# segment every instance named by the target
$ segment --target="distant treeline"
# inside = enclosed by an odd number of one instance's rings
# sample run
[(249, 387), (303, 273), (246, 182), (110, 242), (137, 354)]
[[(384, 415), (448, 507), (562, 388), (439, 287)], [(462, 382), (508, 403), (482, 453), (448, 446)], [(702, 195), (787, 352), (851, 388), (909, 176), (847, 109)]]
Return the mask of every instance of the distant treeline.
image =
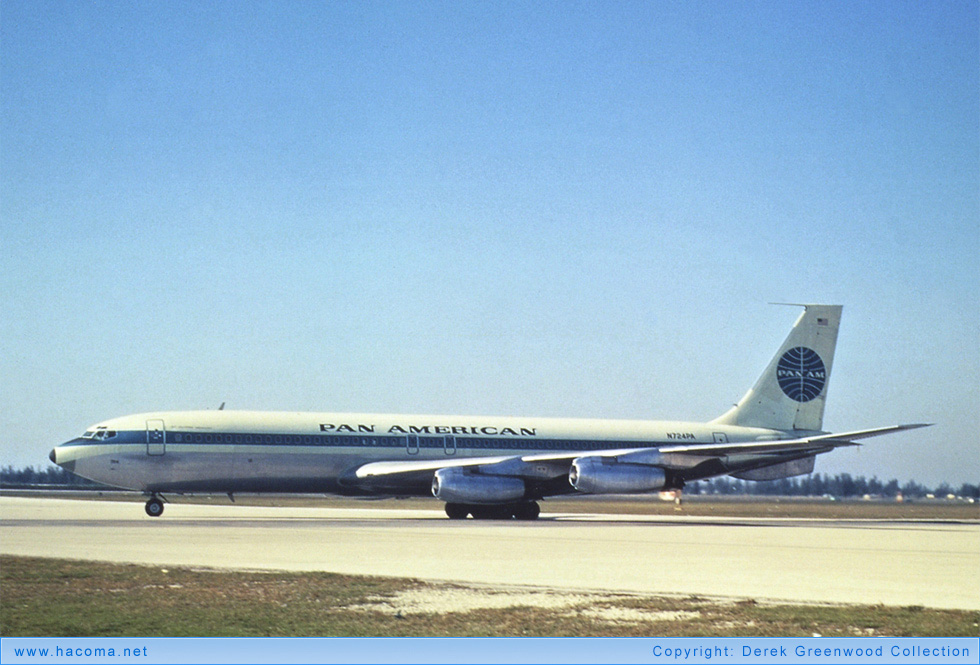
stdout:
[(945, 482), (931, 489), (912, 480), (902, 484), (897, 480), (882, 481), (875, 477), (868, 479), (862, 476), (854, 477), (846, 473), (834, 475), (816, 473), (809, 475), (764, 482), (743, 481), (729, 477), (722, 477), (690, 483), (683, 489), (686, 494), (752, 495), (773, 496), (830, 496), (844, 498), (869, 496), (873, 497), (894, 498), (900, 495), (904, 498), (921, 498), (932, 495), (938, 498), (945, 498), (950, 495), (962, 498), (980, 499), (980, 485), (965, 483), (957, 487)]
[(0, 468), (0, 486), (6, 487), (32, 485), (51, 485), (68, 487), (91, 488), (101, 488), (106, 486), (81, 477), (69, 472), (62, 468), (53, 465), (41, 470), (37, 470), (30, 466), (18, 470), (10, 465)]
[[(963, 498), (980, 499), (980, 485), (965, 483), (957, 487), (944, 482), (932, 489), (911, 480), (903, 484), (894, 479), (884, 482), (874, 477), (867, 479), (862, 476), (853, 477), (846, 473), (834, 475), (816, 473), (810, 475), (765, 482), (744, 481), (728, 477), (723, 477), (689, 483), (684, 490), (685, 494), (704, 495), (800, 496), (830, 496), (844, 498), (869, 496), (873, 497), (894, 498), (900, 494), (906, 498), (921, 498), (931, 494), (938, 498), (945, 498), (950, 495)], [(98, 488), (106, 486), (82, 478), (54, 465), (38, 471), (31, 466), (18, 470), (9, 465), (0, 468), (0, 486), (47, 485), (86, 488)]]

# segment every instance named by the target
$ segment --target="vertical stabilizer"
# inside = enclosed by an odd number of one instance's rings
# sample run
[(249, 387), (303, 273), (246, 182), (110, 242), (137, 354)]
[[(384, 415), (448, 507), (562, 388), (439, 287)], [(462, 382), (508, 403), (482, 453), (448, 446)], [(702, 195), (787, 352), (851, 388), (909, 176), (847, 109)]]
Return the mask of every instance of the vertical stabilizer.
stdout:
[(837, 338), (842, 307), (835, 305), (804, 305), (804, 310), (781, 347), (751, 390), (731, 409), (713, 422), (721, 424), (789, 430), (821, 430), (827, 392)]

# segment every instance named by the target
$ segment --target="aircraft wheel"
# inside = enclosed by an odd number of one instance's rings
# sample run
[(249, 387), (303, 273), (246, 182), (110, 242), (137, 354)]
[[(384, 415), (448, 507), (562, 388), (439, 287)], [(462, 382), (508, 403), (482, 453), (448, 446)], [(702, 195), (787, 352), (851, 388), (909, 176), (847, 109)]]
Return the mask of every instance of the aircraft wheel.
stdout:
[(158, 497), (154, 497), (146, 502), (145, 508), (146, 514), (151, 517), (158, 517), (163, 514), (164, 507), (163, 503)]
[(470, 512), (468, 507), (464, 504), (448, 503), (445, 506), (445, 512), (449, 518), (455, 520), (466, 519)]
[(536, 520), (540, 514), (540, 508), (537, 502), (529, 502), (520, 504), (514, 507), (513, 514), (517, 520)]

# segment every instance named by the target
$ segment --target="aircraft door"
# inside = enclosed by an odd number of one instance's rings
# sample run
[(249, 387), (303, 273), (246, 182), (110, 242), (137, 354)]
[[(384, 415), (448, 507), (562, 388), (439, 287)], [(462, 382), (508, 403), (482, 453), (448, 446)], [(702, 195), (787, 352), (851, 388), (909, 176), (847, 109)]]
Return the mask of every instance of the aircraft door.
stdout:
[(713, 435), (713, 443), (729, 443), (728, 438), (726, 433), (715, 432)]
[(419, 450), (419, 438), (417, 434), (406, 435), (406, 450), (409, 455), (413, 455), (418, 454)]
[(154, 456), (164, 455), (166, 450), (166, 433), (163, 419), (151, 419), (146, 421), (147, 441), (147, 455)]
[(456, 446), (456, 437), (453, 435), (448, 435), (444, 437), (444, 449), (446, 455), (454, 455), (457, 449)]

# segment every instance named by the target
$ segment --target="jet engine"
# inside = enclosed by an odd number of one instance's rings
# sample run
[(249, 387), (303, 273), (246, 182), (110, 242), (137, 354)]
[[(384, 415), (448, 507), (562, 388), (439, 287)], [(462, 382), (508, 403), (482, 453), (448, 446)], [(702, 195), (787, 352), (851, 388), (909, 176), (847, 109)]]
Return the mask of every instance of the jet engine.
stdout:
[(466, 472), (462, 469), (453, 467), (436, 470), (432, 484), (432, 493), (435, 497), (448, 503), (484, 504), (512, 503), (522, 500), (525, 495), (525, 486), (523, 480), (511, 477), (477, 475)]
[(579, 457), (573, 461), (569, 474), (569, 480), (572, 486), (580, 492), (597, 494), (612, 493), (630, 493), (656, 491), (664, 488), (667, 484), (666, 473), (662, 468), (653, 466), (613, 462), (604, 462), (602, 458), (594, 457)]

